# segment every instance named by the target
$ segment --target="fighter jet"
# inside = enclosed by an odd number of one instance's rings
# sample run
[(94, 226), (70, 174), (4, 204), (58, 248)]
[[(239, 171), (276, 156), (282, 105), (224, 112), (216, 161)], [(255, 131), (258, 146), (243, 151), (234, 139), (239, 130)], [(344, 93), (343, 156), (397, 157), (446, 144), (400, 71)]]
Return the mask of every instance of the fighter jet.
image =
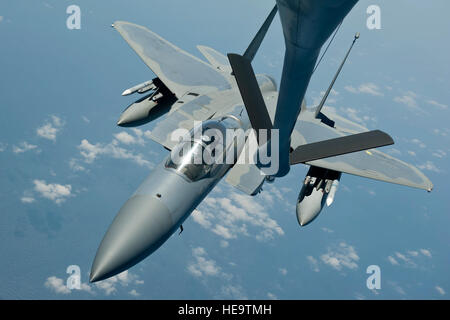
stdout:
[[(303, 98), (322, 44), (350, 10), (356, 0), (329, 1), (325, 0), (279, 0), (243, 55), (235, 54), (224, 55), (206, 46), (197, 47), (208, 62), (202, 60), (182, 50), (148, 29), (129, 22), (117, 21), (112, 25), (157, 77), (124, 91), (122, 95), (143, 94), (141, 98), (129, 106), (120, 116), (117, 125), (124, 127), (134, 127), (149, 123), (154, 126), (147, 135), (171, 153), (154, 169), (118, 212), (100, 244), (91, 269), (90, 282), (104, 280), (132, 267), (154, 252), (177, 230), (183, 231), (182, 224), (222, 178), (231, 185), (251, 196), (258, 196), (264, 183), (271, 183), (278, 176), (286, 174), (290, 165), (303, 164), (310, 167), (301, 187), (297, 203), (297, 220), (302, 227), (314, 220), (325, 205), (332, 205), (342, 173), (350, 174), (431, 191), (433, 183), (416, 168), (375, 149), (395, 143), (389, 135), (379, 130), (371, 131), (335, 114), (323, 114), (322, 107), (357, 37), (353, 42), (321, 103), (315, 108), (306, 108)], [(286, 53), (280, 92), (271, 76), (254, 73), (251, 63), (276, 13), (279, 8), (286, 42)], [(261, 160), (260, 154), (278, 154), (275, 170), (268, 174), (269, 166)]]

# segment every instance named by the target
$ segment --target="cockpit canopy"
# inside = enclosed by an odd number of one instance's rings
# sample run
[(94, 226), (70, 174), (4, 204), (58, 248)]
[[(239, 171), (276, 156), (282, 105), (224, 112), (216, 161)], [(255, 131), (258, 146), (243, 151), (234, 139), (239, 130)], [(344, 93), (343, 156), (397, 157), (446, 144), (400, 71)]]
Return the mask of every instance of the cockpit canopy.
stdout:
[(217, 121), (207, 121), (191, 130), (172, 151), (166, 162), (165, 167), (174, 169), (180, 174), (186, 177), (191, 181), (197, 181), (213, 174), (218, 164), (224, 163), (224, 158), (226, 147), (224, 142), (224, 138), (226, 134), (226, 129), (224, 125)]

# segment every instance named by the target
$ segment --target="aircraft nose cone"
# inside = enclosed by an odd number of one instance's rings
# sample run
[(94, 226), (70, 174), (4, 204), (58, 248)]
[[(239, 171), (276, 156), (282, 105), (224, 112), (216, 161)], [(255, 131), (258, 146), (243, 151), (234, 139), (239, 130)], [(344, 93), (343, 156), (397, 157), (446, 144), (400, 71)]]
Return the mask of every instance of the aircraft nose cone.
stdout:
[(122, 272), (135, 265), (157, 249), (169, 238), (173, 231), (174, 225), (172, 217), (170, 212), (163, 202), (155, 196), (147, 195), (137, 195), (129, 199), (120, 210), (116, 216), (104, 237), (98, 249), (91, 269), (90, 278), (90, 282), (94, 282), (106, 279)]

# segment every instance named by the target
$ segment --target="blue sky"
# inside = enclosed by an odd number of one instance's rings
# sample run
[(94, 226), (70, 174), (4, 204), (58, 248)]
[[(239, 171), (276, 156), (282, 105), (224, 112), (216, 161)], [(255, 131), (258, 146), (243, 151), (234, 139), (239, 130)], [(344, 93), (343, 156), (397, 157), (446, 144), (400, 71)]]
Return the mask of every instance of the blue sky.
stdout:
[[(185, 50), (201, 57), (195, 46), (202, 43), (223, 52), (243, 52), (274, 3), (268, 0), (196, 1), (31, 1), (19, 0), (0, 2), (1, 81), (0, 92), (0, 165), (0, 298), (13, 299), (184, 299), (248, 298), (256, 299), (448, 299), (450, 284), (448, 269), (450, 261), (449, 212), (450, 94), (447, 83), (450, 75), (448, 1), (360, 1), (349, 15), (312, 80), (306, 96), (308, 105), (313, 105), (326, 88), (357, 30), (362, 33), (327, 103), (328, 108), (371, 129), (379, 128), (391, 134), (397, 143), (383, 151), (420, 167), (436, 186), (433, 193), (344, 175), (333, 206), (324, 210), (315, 222), (301, 230), (295, 218), (295, 204), (307, 167), (295, 166), (289, 175), (264, 188), (264, 192), (255, 198), (248, 197), (224, 183), (220, 184), (184, 225), (183, 236), (175, 235), (153, 255), (120, 276), (96, 285), (88, 285), (88, 273), (101, 238), (120, 207), (138, 186), (152, 167), (165, 157), (166, 151), (146, 137), (147, 126), (126, 130), (115, 125), (120, 113), (135, 98), (119, 96), (124, 89), (154, 76), (110, 26), (114, 20), (126, 20), (144, 25)], [(277, 17), (254, 62), (254, 70), (280, 78), (284, 48), (281, 28)], [(80, 291), (70, 291), (65, 286), (68, 265), (80, 265), (83, 285)], [(371, 4), (380, 5), (382, 30), (366, 29), (366, 8)], [(68, 30), (66, 8), (72, 4), (80, 5), (82, 15), (81, 30)], [(381, 269), (381, 291), (366, 288), (366, 267), (377, 264)]]

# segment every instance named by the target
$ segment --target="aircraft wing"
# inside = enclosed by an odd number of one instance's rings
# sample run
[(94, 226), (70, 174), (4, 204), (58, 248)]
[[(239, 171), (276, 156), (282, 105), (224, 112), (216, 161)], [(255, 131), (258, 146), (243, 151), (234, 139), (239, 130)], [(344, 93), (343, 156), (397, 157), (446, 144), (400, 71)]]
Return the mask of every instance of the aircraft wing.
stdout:
[(223, 74), (210, 65), (198, 58), (182, 50), (148, 29), (144, 27), (128, 22), (118, 21), (112, 24), (124, 39), (143, 61), (157, 76), (167, 87), (167, 88), (179, 98), (194, 87), (199, 91), (203, 92), (210, 89), (229, 88), (230, 84)]
[[(376, 149), (358, 152), (307, 162), (306, 164), (368, 178), (382, 181), (432, 191), (433, 185), (430, 180), (418, 169), (412, 165), (395, 158)], [(300, 145), (337, 137), (359, 132), (367, 131), (367, 129), (357, 124), (338, 116), (330, 116), (336, 123), (336, 128), (329, 127), (317, 119), (299, 120), (294, 129), (291, 139), (291, 144), (294, 149)]]

